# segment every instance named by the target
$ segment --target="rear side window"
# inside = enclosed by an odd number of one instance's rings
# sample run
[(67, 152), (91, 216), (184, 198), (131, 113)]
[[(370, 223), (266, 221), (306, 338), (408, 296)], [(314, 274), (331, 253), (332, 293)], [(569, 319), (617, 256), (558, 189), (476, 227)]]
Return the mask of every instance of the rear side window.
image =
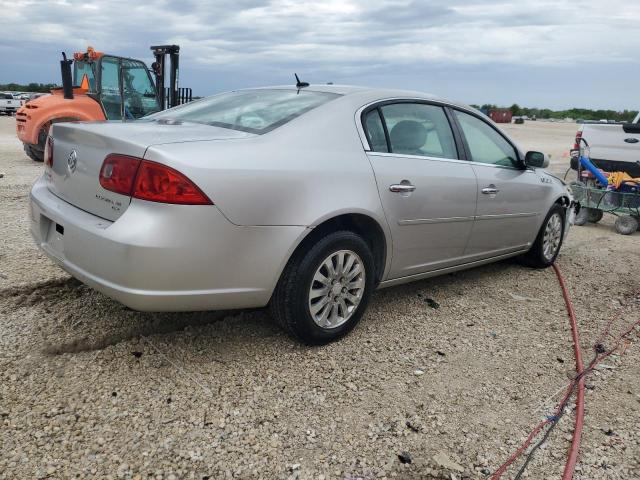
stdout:
[(257, 89), (225, 93), (187, 104), (147, 117), (151, 119), (161, 119), (180, 120), (200, 123), (253, 133), (262, 134), (272, 130), (307, 112), (340, 96), (334, 93), (286, 89)]
[(443, 108), (439, 106), (417, 103), (398, 103), (381, 107), (381, 112), (389, 134), (390, 148), (392, 153), (456, 159), (458, 158), (454, 137), (449, 123)]
[(367, 136), (371, 151), (380, 152), (388, 152), (388, 148), (383, 125), (379, 112), (376, 108), (368, 113), (365, 118), (365, 129)]
[(455, 110), (455, 114), (465, 137), (469, 148), (472, 159), (474, 162), (519, 168), (518, 156), (514, 147), (503, 137), (498, 132), (485, 122), (469, 114)]

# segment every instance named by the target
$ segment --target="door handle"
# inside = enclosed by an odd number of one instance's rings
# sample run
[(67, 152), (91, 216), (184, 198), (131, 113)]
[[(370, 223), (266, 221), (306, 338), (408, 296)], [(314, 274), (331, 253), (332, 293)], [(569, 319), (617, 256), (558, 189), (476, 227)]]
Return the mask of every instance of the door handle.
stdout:
[(481, 190), (483, 194), (497, 194), (499, 191), (500, 190), (496, 188), (495, 185), (492, 184), (487, 187), (486, 187)]
[(414, 185), (410, 184), (393, 184), (389, 186), (389, 190), (392, 192), (398, 193), (409, 192), (413, 192), (416, 188)]

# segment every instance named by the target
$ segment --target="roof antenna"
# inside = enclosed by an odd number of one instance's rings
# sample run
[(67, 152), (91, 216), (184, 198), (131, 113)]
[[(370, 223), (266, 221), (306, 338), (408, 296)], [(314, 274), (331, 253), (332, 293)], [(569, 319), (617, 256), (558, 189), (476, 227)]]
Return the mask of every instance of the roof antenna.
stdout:
[(309, 83), (300, 81), (299, 77), (298, 77), (297, 73), (294, 73), (296, 81), (296, 87), (299, 89), (310, 86), (309, 85)]

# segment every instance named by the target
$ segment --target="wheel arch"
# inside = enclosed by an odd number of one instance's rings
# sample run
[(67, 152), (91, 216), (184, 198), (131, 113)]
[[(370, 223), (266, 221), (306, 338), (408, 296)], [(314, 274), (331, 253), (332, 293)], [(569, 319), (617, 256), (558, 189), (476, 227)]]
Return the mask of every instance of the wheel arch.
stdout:
[(322, 237), (334, 231), (345, 230), (351, 231), (361, 236), (370, 247), (374, 258), (375, 270), (375, 286), (381, 282), (387, 270), (387, 265), (390, 261), (391, 241), (384, 224), (371, 215), (363, 212), (341, 212), (319, 220), (311, 227), (306, 230), (306, 234), (301, 237), (286, 260), (285, 265), (297, 254)]
[(571, 203), (571, 199), (566, 194), (560, 196), (556, 199), (554, 203), (562, 206), (566, 208), (565, 209), (569, 208)]
[(18, 131), (18, 137), (24, 143), (28, 143), (37, 146), (41, 129), (48, 123), (54, 122), (58, 119), (63, 119), (67, 121), (93, 121), (106, 120), (105, 116), (100, 103), (91, 97), (77, 96), (69, 103), (62, 103), (66, 101), (56, 95), (46, 96), (40, 98), (44, 99), (37, 103), (34, 102), (30, 108), (28, 103), (21, 107), (20, 111), (26, 115), (22, 131)]

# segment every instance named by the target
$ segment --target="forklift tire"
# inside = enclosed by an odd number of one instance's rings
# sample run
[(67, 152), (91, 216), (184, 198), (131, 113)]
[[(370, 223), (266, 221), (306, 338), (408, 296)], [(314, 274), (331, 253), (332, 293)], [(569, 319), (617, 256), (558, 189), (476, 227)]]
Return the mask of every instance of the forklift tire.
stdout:
[(63, 117), (54, 119), (47, 123), (40, 129), (38, 137), (38, 145), (24, 144), (24, 149), (27, 155), (33, 160), (37, 162), (44, 162), (44, 151), (46, 140), (48, 135), (49, 127), (54, 123), (69, 122), (78, 121), (78, 119), (71, 117)]
[(639, 227), (639, 223), (637, 219), (630, 215), (622, 215), (617, 218), (615, 222), (615, 228), (618, 233), (624, 235), (629, 235), (637, 231)]
[(44, 160), (44, 152), (38, 149), (31, 145), (25, 144), (24, 146), (24, 150), (27, 155), (28, 156), (33, 160), (37, 162), (43, 162)]
[(603, 211), (601, 210), (596, 209), (586, 208), (587, 214), (587, 218), (589, 223), (596, 223), (600, 221), (603, 217)]

